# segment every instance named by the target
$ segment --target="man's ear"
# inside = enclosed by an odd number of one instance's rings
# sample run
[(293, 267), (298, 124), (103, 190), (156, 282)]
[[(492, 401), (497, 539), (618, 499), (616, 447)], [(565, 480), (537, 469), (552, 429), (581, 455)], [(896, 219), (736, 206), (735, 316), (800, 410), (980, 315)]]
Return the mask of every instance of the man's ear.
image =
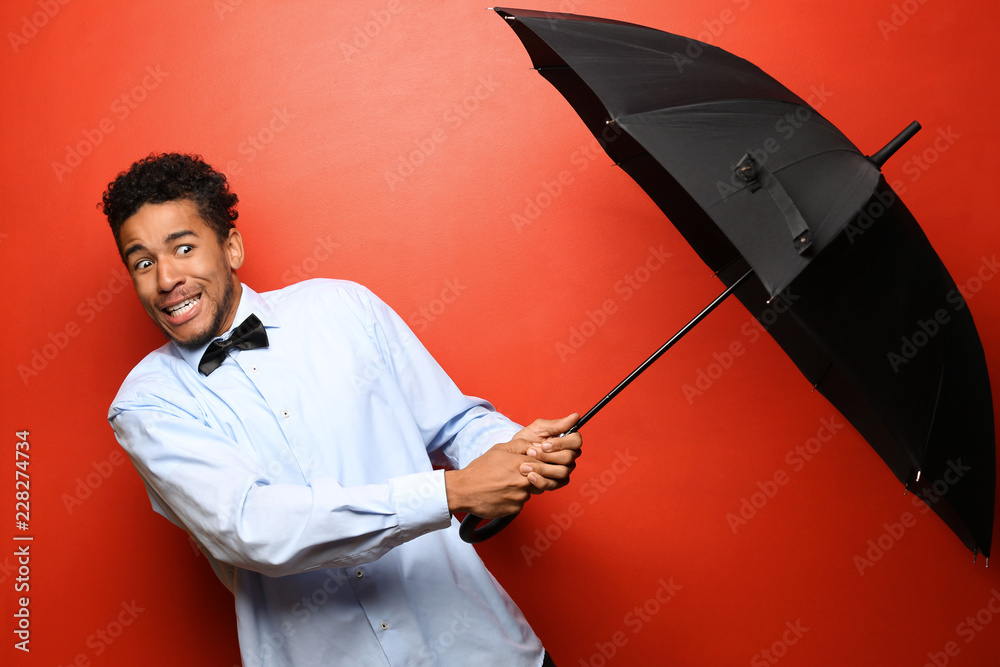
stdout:
[(235, 271), (241, 267), (244, 260), (244, 248), (242, 238), (240, 232), (235, 228), (231, 228), (226, 241), (223, 245), (224, 250), (229, 261), (230, 268)]

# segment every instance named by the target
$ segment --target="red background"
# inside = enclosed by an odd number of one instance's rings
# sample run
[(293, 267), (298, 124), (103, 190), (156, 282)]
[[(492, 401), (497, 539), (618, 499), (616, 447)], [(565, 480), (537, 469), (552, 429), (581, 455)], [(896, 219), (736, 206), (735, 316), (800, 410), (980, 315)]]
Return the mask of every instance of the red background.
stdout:
[[(153, 3), (7, 0), (0, 11), (2, 81), (0, 262), (6, 287), (2, 334), (5, 531), (0, 559), (3, 664), (235, 665), (238, 657), (231, 598), (181, 532), (153, 514), (139, 478), (121, 457), (104, 415), (127, 370), (162, 340), (131, 293), (97, 202), (113, 175), (150, 151), (196, 151), (232, 177), (249, 256), (241, 279), (262, 291), (305, 277), (344, 277), (369, 285), (405, 318), (466, 393), (485, 396), (518, 421), (585, 410), (718, 292), (721, 286), (632, 180), (611, 165), (561, 96), (534, 72), (513, 31), (481, 2), (189, 0)], [(932, 514), (921, 514), (884, 465), (850, 427), (840, 428), (810, 460), (794, 467), (786, 454), (821, 434), (824, 418), (844, 422), (766, 336), (751, 339), (747, 312), (735, 300), (723, 306), (586, 427), (586, 454), (567, 490), (533, 500), (517, 522), (479, 550), (561, 665), (846, 665), (993, 665), (1000, 645), (1000, 624), (989, 604), (1000, 583)], [(706, 40), (755, 62), (805, 98), (821, 91), (819, 110), (870, 154), (915, 118), (925, 127), (886, 167), (958, 284), (975, 289), (970, 303), (994, 377), (1000, 367), (999, 285), (990, 268), (999, 238), (995, 223), (997, 4), (983, 0), (938, 1), (676, 0), (555, 0), (528, 6), (623, 19)], [(16, 575), (13, 474), (15, 431), (31, 431), (30, 655), (13, 649)], [(746, 524), (730, 526), (745, 499), (761, 505)], [(701, 396), (684, 391), (703, 374), (714, 376)]]

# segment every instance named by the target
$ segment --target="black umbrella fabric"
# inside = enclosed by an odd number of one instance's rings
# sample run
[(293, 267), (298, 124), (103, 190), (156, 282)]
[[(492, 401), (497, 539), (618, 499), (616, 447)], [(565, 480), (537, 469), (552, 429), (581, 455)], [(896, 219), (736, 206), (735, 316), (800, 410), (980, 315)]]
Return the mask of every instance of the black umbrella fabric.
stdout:
[[(731, 286), (750, 269), (756, 275), (734, 292), (808, 379), (859, 431), (901, 482), (939, 515), (971, 551), (989, 556), (994, 513), (995, 443), (992, 399), (983, 350), (972, 318), (961, 293), (909, 211), (879, 173), (883, 162), (919, 128), (916, 123), (873, 157), (867, 157), (812, 107), (750, 62), (708, 44), (641, 26), (592, 17), (497, 8), (526, 47), (535, 68), (567, 99), (612, 159), (643, 188), (724, 284)], [(768, 303), (781, 297), (786, 312), (778, 317)]]

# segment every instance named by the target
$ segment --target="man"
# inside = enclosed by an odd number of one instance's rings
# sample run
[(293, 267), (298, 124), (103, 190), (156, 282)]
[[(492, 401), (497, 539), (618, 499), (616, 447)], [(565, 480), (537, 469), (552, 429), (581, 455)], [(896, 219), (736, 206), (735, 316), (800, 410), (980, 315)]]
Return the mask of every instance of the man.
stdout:
[(109, 422), (145, 483), (154, 509), (191, 534), (235, 597), (241, 652), (245, 666), (364, 665), (529, 665), (552, 664), (522, 615), (453, 526), (452, 512), (463, 511), (491, 518), (518, 512), (531, 495), (566, 485), (582, 443), (578, 434), (557, 438), (578, 419), (538, 420), (522, 430), (481, 400), (463, 396), (398, 317), (364, 287), (344, 281), (312, 280), (260, 295), (239, 281), (236, 273), (244, 259), (242, 239), (235, 227), (237, 198), (222, 175), (194, 155), (165, 154), (143, 158), (112, 182), (103, 196), (103, 207), (143, 308), (171, 341), (145, 358), (127, 377), (109, 411)]

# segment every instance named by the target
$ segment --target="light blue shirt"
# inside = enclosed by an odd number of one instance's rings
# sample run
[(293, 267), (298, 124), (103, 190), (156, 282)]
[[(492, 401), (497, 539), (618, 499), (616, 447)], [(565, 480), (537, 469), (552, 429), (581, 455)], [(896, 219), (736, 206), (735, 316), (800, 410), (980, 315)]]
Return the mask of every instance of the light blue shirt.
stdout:
[(540, 665), (543, 647), (516, 606), (489, 573), (472, 547), (461, 541), (448, 509), (443, 472), (434, 465), (460, 468), (498, 442), (508, 441), (520, 428), (484, 401), (463, 395), (395, 313), (364, 287), (344, 281), (312, 280), (258, 295), (244, 284), (234, 326), (253, 313), (265, 324), (269, 347), (231, 353), (221, 366), (207, 377), (196, 370), (204, 348), (188, 352), (170, 343), (149, 354), (127, 377), (109, 411), (109, 422), (145, 483), (154, 509), (193, 536), (235, 598), (243, 666)]

